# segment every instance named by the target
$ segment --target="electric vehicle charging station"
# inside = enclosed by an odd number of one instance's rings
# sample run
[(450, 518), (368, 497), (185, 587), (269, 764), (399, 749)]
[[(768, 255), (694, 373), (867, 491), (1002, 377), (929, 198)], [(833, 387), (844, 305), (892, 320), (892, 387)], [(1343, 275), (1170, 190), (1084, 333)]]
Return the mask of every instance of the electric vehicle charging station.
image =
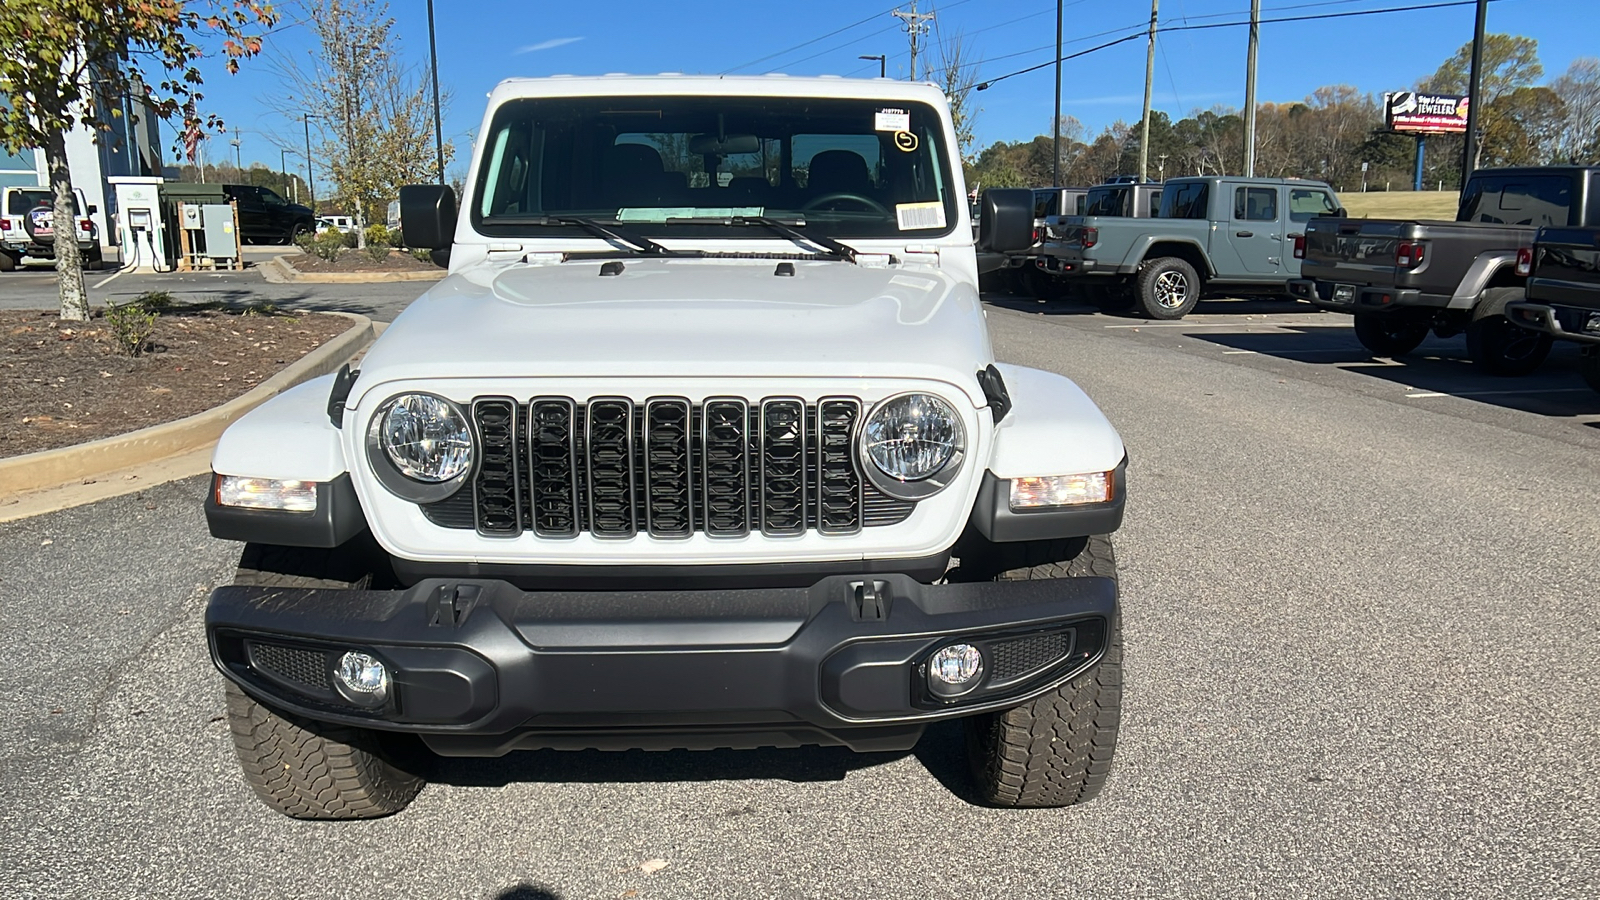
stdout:
[(135, 271), (171, 271), (173, 266), (166, 252), (166, 238), (160, 199), (160, 186), (165, 180), (159, 177), (131, 176), (114, 176), (107, 179), (115, 191), (120, 250), (123, 268)]

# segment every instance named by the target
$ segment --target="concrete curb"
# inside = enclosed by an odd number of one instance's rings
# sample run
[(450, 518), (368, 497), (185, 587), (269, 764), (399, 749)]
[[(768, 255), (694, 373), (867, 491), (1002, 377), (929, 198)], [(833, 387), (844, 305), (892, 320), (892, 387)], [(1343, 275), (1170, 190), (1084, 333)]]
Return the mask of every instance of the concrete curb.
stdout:
[[(200, 450), (214, 443), (229, 424), (272, 397), (307, 380), (335, 371), (375, 338), (374, 324), (367, 317), (351, 313), (327, 312), (351, 320), (352, 326), (241, 396), (212, 409), (178, 420), (83, 444), (0, 459), (0, 496), (8, 506), (19, 494), (81, 483), (148, 463)], [(6, 506), (0, 506), (0, 520), (4, 520)]]
[[(267, 280), (274, 283), (316, 283), (351, 284), (434, 281), (442, 280), (447, 273), (442, 269), (436, 271), (324, 273), (306, 273), (299, 270), (284, 256), (279, 256), (270, 261), (277, 266), (277, 275), (283, 280), (274, 282), (270, 276)], [(264, 277), (266, 266), (262, 265)]]

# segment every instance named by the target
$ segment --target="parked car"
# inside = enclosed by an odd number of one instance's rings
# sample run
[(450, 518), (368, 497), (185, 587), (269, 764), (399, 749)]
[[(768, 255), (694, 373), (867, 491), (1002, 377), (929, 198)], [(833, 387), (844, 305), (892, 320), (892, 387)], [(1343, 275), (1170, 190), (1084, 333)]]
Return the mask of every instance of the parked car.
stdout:
[(295, 237), (314, 231), (315, 218), (310, 208), (286, 201), (269, 188), (250, 185), (223, 185), (224, 194), (237, 204), (240, 233), (246, 242), (290, 243)]
[[(1034, 279), (1033, 267), (1034, 251), (1043, 241), (1045, 224), (1048, 219), (1063, 215), (1081, 214), (1088, 189), (1079, 187), (1032, 188), (1034, 221), (1034, 240), (1030, 247), (1014, 252), (994, 255), (989, 259), (980, 258), (980, 271), (996, 273), (995, 280), (997, 288), (1035, 295), (1041, 287)], [(987, 251), (980, 251), (980, 257), (988, 255)]]
[[(53, 262), (55, 258), (54, 235), (54, 194), (50, 188), (42, 186), (20, 187), (11, 186), (0, 189), (0, 272), (8, 272), (27, 262)], [(74, 214), (79, 251), (87, 268), (98, 268), (102, 263), (102, 252), (97, 228), (90, 216), (98, 211), (95, 206), (87, 204), (82, 191), (74, 187), (73, 192)]]
[[(1045, 243), (1072, 242), (1081, 239), (1081, 229), (1097, 227), (1099, 218), (1151, 218), (1159, 212), (1162, 193), (1162, 184), (1114, 181), (1088, 189), (1077, 214), (1048, 217), (1045, 221)], [(1062, 278), (1060, 258), (1052, 252), (1044, 252), (1033, 257), (1032, 264), (1037, 271), (1031, 279), (1036, 297), (1071, 295), (1094, 301), (1103, 300), (1107, 293), (1099, 284), (1090, 285), (1080, 278)]]
[(1354, 315), (1355, 335), (1375, 356), (1392, 357), (1412, 352), (1431, 332), (1441, 338), (1465, 333), (1470, 359), (1492, 373), (1516, 377), (1536, 370), (1551, 346), (1510, 323), (1505, 315), (1507, 304), (1521, 298), (1527, 277), (1517, 271), (1518, 251), (1531, 247), (1538, 228), (1600, 224), (1600, 167), (1553, 167), (1482, 169), (1468, 178), (1455, 221), (1321, 219), (1310, 224), (1294, 252), (1304, 257), (1301, 279), (1289, 282), (1290, 294), (1321, 308)]
[[(964, 720), (978, 798), (1003, 807), (1065, 806), (1092, 799), (1108, 775), (1119, 720), (1121, 633), (1112, 543), (1126, 500), (1125, 447), (1096, 405), (1065, 376), (995, 361), (976, 289), (976, 262), (947, 98), (936, 86), (884, 80), (676, 77), (513, 79), (494, 88), (464, 198), (436, 183), (402, 188), (403, 228), (413, 247), (448, 252), (451, 275), (409, 306), (367, 350), (360, 365), (281, 393), (231, 425), (216, 448), (205, 514), (215, 537), (246, 542), (236, 582), (211, 593), (205, 623), (245, 777), (270, 807), (300, 818), (378, 817), (406, 807), (423, 783), (410, 749), (488, 757), (529, 748), (739, 748), (825, 744), (873, 752), (910, 750), (931, 722)], [(1001, 254), (1032, 243), (1031, 194), (1013, 189), (984, 195), (982, 245)], [(687, 171), (662, 165), (680, 147)]]
[(1334, 190), (1325, 183), (1307, 180), (1212, 176), (1169, 179), (1162, 185), (1159, 212), (1155, 218), (1088, 217), (1063, 229), (1062, 237), (1044, 245), (1051, 273), (1097, 291), (1111, 303), (1126, 298), (1141, 315), (1158, 319), (1179, 319), (1190, 313), (1206, 292), (1277, 295), (1283, 293), (1286, 279), (1299, 275), (1299, 261), (1291, 252), (1307, 221), (1341, 210)]
[(1581, 345), (1580, 371), (1588, 386), (1600, 393), (1600, 228), (1547, 228), (1540, 229), (1531, 248), (1519, 251), (1517, 266), (1519, 272), (1528, 276), (1524, 299), (1507, 303), (1507, 316), (1511, 322), (1547, 340), (1569, 341)]
[(317, 218), (317, 230), (336, 230), (344, 234), (355, 235), (357, 230), (354, 218), (350, 216), (336, 215), (325, 215)]

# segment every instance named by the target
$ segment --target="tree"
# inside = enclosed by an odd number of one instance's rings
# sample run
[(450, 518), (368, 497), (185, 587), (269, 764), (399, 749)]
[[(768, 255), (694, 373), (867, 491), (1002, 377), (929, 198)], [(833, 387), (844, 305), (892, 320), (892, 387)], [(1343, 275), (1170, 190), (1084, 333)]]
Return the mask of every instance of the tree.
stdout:
[(964, 165), (974, 160), (974, 127), (979, 110), (970, 105), (970, 96), (978, 80), (978, 63), (971, 59), (962, 33), (958, 32), (938, 43), (938, 61), (933, 73), (933, 80), (942, 87), (950, 107), (953, 127), (957, 141), (959, 155)]
[[(326, 161), (342, 203), (353, 210), (358, 224), (358, 242), (364, 246), (366, 223), (375, 210), (382, 210), (404, 184), (439, 180), (434, 142), (432, 96), (415, 69), (402, 63), (399, 53), (400, 40), (393, 30), (394, 23), (383, 0), (309, 0), (307, 13), (319, 41), (308, 65), (290, 57), (272, 61), (291, 103), (282, 110), (287, 117), (298, 119), (303, 112), (311, 112), (324, 139), (319, 156)], [(454, 155), (453, 142), (443, 144), (446, 167)], [(441, 106), (447, 106), (448, 93), (441, 96)]]
[[(1480, 96), (1470, 98), (1471, 103), (1478, 104), (1478, 131), (1485, 136), (1498, 126), (1495, 100), (1519, 88), (1532, 86), (1545, 74), (1538, 57), (1537, 40), (1522, 36), (1495, 33), (1485, 35), (1481, 56)], [(1467, 94), (1470, 83), (1472, 44), (1470, 40), (1439, 67), (1435, 74), (1421, 83), (1420, 90), (1449, 94)], [(1478, 145), (1474, 169), (1482, 162), (1485, 146), (1481, 140)]]
[(1558, 148), (1558, 158), (1569, 163), (1600, 161), (1600, 60), (1593, 57), (1579, 57), (1569, 67), (1567, 72), (1552, 82), (1551, 88), (1564, 104), (1566, 113)]
[[(277, 19), (270, 5), (259, 0), (211, 0), (202, 4), (179, 0), (3, 0), (0, 11), (0, 133), (0, 144), (13, 154), (27, 148), (42, 148), (54, 201), (54, 238), (62, 319), (84, 321), (89, 314), (77, 241), (71, 179), (66, 154), (66, 136), (76, 125), (104, 130), (95, 98), (132, 95), (161, 119), (180, 119), (184, 130), (221, 128), (220, 119), (198, 113), (202, 76), (196, 64), (204, 54), (202, 46), (220, 38), (228, 72), (236, 72), (239, 60), (259, 53), (261, 38), (243, 33), (254, 26), (271, 26)], [(120, 117), (120, 107), (105, 111)]]
[(1556, 92), (1546, 87), (1522, 87), (1496, 98), (1490, 107), (1495, 111), (1483, 133), (1483, 156), (1490, 165), (1540, 165), (1550, 161), (1556, 152), (1567, 115), (1565, 105)]

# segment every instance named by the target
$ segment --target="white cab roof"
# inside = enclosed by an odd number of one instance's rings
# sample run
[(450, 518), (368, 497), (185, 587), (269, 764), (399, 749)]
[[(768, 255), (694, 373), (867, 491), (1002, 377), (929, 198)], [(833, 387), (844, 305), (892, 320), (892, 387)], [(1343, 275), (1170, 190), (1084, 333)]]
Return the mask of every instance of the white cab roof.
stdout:
[(793, 77), (777, 75), (724, 77), (714, 76), (648, 75), (559, 76), (542, 78), (513, 78), (500, 82), (489, 95), (492, 106), (517, 98), (576, 96), (730, 96), (820, 97), (918, 101), (942, 107), (945, 101), (942, 91), (930, 83), (915, 83), (885, 79), (850, 79), (838, 77)]

